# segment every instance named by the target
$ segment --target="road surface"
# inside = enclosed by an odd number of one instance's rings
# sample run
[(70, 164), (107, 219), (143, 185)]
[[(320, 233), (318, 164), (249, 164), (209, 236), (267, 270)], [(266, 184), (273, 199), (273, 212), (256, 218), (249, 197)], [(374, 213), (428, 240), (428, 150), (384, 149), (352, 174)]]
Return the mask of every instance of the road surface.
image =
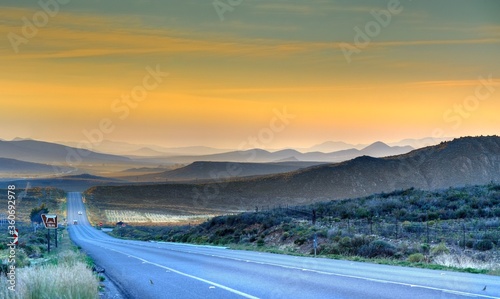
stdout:
[[(78, 225), (69, 225), (70, 235), (74, 242), (80, 246), (94, 259), (97, 265), (106, 269), (107, 276), (114, 282), (127, 298), (218, 298), (413, 298), (500, 298), (500, 278), (493, 276), (409, 268), (316, 258), (298, 257), (274, 254), (232, 250), (218, 247), (168, 243), (147, 242), (117, 239), (91, 227), (87, 219), (80, 193), (73, 192), (68, 194), (68, 224), (78, 219)], [(78, 215), (78, 211), (82, 211), (83, 215)]]

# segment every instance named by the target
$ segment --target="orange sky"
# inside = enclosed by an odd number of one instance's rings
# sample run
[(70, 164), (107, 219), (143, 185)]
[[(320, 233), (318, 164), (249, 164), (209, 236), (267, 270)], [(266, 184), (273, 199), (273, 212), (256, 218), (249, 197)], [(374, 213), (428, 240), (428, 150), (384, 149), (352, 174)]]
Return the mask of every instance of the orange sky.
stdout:
[[(497, 2), (476, 0), (473, 7), (453, 5), (454, 1), (444, 1), (440, 4), (401, 2), (401, 12), (391, 16), (391, 21), (361, 50), (347, 59), (343, 52), (346, 44), (355, 45), (356, 30), (374, 22), (373, 11), (387, 10), (387, 1), (361, 1), (355, 5), (336, 1), (313, 1), (308, 5), (296, 2), (246, 3), (225, 14), (222, 22), (211, 4), (199, 4), (195, 1), (147, 2), (131, 7), (126, 0), (116, 10), (103, 4), (71, 3), (61, 7), (33, 37), (23, 36), (23, 18), (31, 18), (42, 9), (0, 0), (0, 35), (4, 36), (0, 48), (0, 103), (2, 110), (0, 139), (20, 137), (54, 141), (89, 141), (87, 132), (99, 131), (103, 138), (138, 143), (152, 143), (168, 146), (203, 145), (224, 148), (237, 148), (250, 137), (257, 137), (259, 147), (265, 148), (306, 147), (328, 140), (341, 140), (353, 143), (367, 143), (379, 140), (389, 142), (409, 138), (498, 134), (500, 103), (500, 59), (500, 20), (490, 11), (500, 8)], [(145, 89), (145, 80), (150, 86), (144, 99), (138, 102), (133, 99), (133, 93)], [(282, 121), (275, 112), (284, 110), (294, 116)], [(13, 45), (13, 33), (27, 42)], [(152, 69), (161, 69), (159, 79), (150, 75)], [(98, 128), (103, 121), (109, 123), (106, 131)], [(469, 9), (466, 18), (460, 12)]]

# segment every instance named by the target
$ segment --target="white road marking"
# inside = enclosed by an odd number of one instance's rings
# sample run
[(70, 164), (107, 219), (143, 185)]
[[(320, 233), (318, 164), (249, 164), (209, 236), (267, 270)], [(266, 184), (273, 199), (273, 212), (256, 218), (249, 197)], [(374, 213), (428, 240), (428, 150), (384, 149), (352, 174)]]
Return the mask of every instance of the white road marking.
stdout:
[[(192, 275), (161, 265), (156, 263), (151, 262), (139, 257), (135, 256), (129, 255), (129, 257), (132, 257), (143, 262), (143, 263), (147, 263), (167, 270), (178, 274), (187, 277), (206, 283), (215, 287), (216, 286), (220, 288), (243, 297), (251, 299), (259, 299), (259, 298), (243, 292), (234, 289), (214, 282), (205, 279)], [(128, 254), (114, 249), (109, 249), (109, 247), (108, 250), (110, 250), (126, 255)]]
[[(292, 266), (289, 266), (272, 263), (253, 261), (236, 258), (229, 257), (198, 252), (195, 254), (216, 257), (224, 259), (228, 259), (238, 261), (243, 261), (251, 263), (265, 265), (297, 270), (313, 272), (314, 273), (326, 275), (343, 277), (363, 280), (396, 285), (412, 287), (444, 292), (447, 293), (452, 293), (458, 295), (470, 297), (477, 297), (493, 299), (500, 299), (500, 297), (496, 297), (485, 295), (465, 292), (422, 285), (418, 285), (407, 283), (387, 280), (370, 278), (353, 275), (335, 273), (309, 269), (300, 268)], [(182, 253), (183, 251), (171, 249), (172, 248), (165, 248), (165, 249)], [(262, 253), (257, 253), (260, 255)]]
[[(342, 274), (309, 269), (304, 269), (296, 267), (264, 262), (253, 261), (230, 257), (196, 252), (191, 253), (195, 254), (220, 258), (238, 261), (244, 261), (250, 263), (265, 265), (297, 270), (308, 271), (319, 274), (350, 278), (381, 283), (385, 283), (403, 286), (439, 291), (452, 294), (470, 297), (477, 297), (493, 299), (500, 299), (500, 297), (494, 297), (486, 295), (457, 291), (441, 288), (406, 283), (394, 281), (370, 278), (352, 275)], [(126, 253), (113, 249), (107, 248), (103, 246), (98, 246), (106, 249), (114, 251), (139, 260), (156, 266), (178, 274), (184, 276), (219, 287), (223, 289), (246, 298), (258, 299), (258, 297), (253, 296), (211, 281), (185, 273), (179, 271), (159, 264), (153, 263), (139, 257), (129, 255)], [(172, 251), (186, 253), (185, 251), (170, 249), (172, 248), (163, 248)], [(188, 245), (195, 246), (192, 243)], [(262, 253), (258, 253), (258, 255), (262, 255)], [(441, 273), (441, 275), (445, 275), (445, 273)], [(167, 243), (165, 242), (157, 242), (160, 243)]]

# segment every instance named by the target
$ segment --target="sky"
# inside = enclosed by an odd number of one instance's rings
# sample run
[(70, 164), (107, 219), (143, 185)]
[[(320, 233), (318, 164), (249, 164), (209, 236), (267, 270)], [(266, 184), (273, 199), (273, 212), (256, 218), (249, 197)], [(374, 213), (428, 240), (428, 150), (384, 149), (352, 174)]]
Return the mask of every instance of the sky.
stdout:
[(500, 126), (500, 0), (442, 0), (438, 1), (378, 0), (207, 0), (112, 0), (104, 1), (63, 0), (15, 1), (0, 0), (0, 108), (0, 139), (9, 140), (17, 137), (51, 141), (79, 142), (91, 148), (103, 139), (168, 146), (201, 145), (222, 148), (270, 148), (307, 147), (330, 140), (367, 144), (378, 140), (392, 142), (407, 138), (472, 136), (498, 134)]

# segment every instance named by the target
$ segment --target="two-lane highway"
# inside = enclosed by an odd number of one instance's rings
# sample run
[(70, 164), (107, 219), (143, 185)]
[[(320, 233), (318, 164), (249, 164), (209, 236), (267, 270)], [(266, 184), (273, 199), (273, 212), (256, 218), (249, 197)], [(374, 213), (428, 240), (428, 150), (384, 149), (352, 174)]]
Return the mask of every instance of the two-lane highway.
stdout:
[[(70, 224), (76, 218), (78, 225), (69, 225), (70, 235), (74, 242), (80, 246), (95, 260), (97, 265), (104, 267), (109, 278), (130, 298), (339, 298), (500, 298), (500, 278), (492, 276), (380, 265), (316, 258), (309, 258), (254, 252), (230, 250), (216, 247), (166, 243), (146, 242), (115, 239), (89, 225), (80, 193), (73, 192), (68, 194), (68, 219)], [(82, 215), (78, 215), (78, 211), (83, 211)]]

